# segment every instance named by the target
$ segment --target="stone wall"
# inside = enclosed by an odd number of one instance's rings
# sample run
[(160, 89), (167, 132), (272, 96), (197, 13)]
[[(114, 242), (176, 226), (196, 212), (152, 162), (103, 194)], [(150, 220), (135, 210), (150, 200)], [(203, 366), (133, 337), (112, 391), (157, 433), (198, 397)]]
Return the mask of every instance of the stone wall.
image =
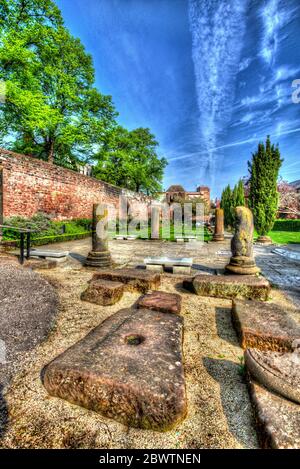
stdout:
[(93, 203), (105, 202), (117, 206), (120, 194), (125, 194), (132, 203), (148, 202), (152, 200), (143, 195), (122, 189), (91, 177), (27, 156), (0, 149), (0, 212), (0, 216), (9, 217), (17, 215), (26, 217), (30, 217), (39, 211), (50, 215), (57, 220), (80, 218), (91, 218)]

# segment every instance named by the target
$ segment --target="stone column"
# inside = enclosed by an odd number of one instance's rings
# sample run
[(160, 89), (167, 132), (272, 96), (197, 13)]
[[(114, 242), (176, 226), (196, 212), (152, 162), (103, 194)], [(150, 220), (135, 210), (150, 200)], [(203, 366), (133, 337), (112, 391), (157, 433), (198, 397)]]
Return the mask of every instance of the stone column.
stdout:
[(215, 229), (213, 237), (213, 241), (223, 241), (224, 239), (224, 213), (223, 209), (219, 208), (218, 207), (215, 211)]
[[(108, 249), (108, 237), (106, 232), (108, 222), (107, 218), (108, 214), (108, 209), (101, 204), (94, 204), (93, 207), (92, 247), (92, 251), (90, 251), (84, 265), (91, 267), (110, 267), (112, 263), (111, 257), (110, 253)], [(97, 228), (98, 223), (103, 220), (105, 220), (103, 230), (105, 237), (100, 235), (99, 231), (99, 227)]]
[(240, 206), (235, 208), (235, 233), (231, 242), (231, 246), (232, 256), (229, 263), (226, 267), (226, 270), (231, 273), (239, 274), (253, 275), (261, 271), (256, 265), (253, 255), (253, 233), (254, 229), (252, 212), (248, 208)]
[(151, 208), (151, 239), (159, 239), (160, 237), (160, 206), (158, 205), (153, 204)]

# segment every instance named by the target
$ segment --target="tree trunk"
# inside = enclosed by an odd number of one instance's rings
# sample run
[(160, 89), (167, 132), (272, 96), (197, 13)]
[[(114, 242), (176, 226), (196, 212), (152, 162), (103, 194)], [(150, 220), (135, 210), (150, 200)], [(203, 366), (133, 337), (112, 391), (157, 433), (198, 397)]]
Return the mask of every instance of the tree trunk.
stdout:
[(48, 162), (52, 164), (54, 163), (54, 140), (51, 140), (50, 143), (50, 147), (48, 157)]

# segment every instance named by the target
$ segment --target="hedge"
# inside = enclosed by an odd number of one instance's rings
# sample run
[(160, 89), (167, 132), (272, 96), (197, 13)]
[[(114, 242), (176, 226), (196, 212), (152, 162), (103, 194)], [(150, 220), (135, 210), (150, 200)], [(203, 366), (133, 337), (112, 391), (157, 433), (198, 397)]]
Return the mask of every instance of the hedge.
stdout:
[[(83, 239), (88, 237), (92, 235), (92, 231), (88, 231), (84, 232), (71, 234), (64, 234), (51, 236), (47, 236), (36, 238), (31, 240), (31, 245), (34, 246), (39, 246), (53, 243), (60, 242), (70, 241), (78, 239)], [(18, 248), (20, 245), (20, 240), (5, 240), (4, 243), (6, 243), (13, 242)]]
[(274, 224), (272, 231), (283, 231), (296, 232), (300, 232), (300, 219), (277, 219)]

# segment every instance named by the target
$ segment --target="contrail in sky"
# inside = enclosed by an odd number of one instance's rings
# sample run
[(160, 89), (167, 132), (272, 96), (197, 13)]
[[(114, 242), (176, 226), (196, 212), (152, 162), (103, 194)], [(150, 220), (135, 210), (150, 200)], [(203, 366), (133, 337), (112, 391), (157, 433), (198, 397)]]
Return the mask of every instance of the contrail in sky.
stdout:
[(231, 117), (231, 113), (234, 97), (235, 81), (238, 71), (246, 20), (246, 11), (249, 0), (189, 0), (189, 19), (192, 38), (192, 56), (194, 64), (195, 79), (199, 117), (199, 129), (207, 158), (206, 165), (209, 176), (213, 179), (216, 156), (214, 152), (217, 146), (217, 138), (225, 131)]
[[(244, 144), (256, 142), (263, 141), (265, 137), (253, 137), (248, 139), (234, 142), (220, 146), (215, 147), (210, 149), (213, 152), (223, 149), (244, 145)], [(168, 161), (175, 161), (184, 159), (195, 158), (195, 156), (200, 155), (205, 155), (206, 153), (205, 151), (201, 151), (199, 152), (195, 152), (175, 157), (168, 158)], [(289, 130), (283, 132), (272, 134), (272, 137), (278, 137), (286, 135), (295, 133), (300, 132), (300, 128), (297, 128)]]

